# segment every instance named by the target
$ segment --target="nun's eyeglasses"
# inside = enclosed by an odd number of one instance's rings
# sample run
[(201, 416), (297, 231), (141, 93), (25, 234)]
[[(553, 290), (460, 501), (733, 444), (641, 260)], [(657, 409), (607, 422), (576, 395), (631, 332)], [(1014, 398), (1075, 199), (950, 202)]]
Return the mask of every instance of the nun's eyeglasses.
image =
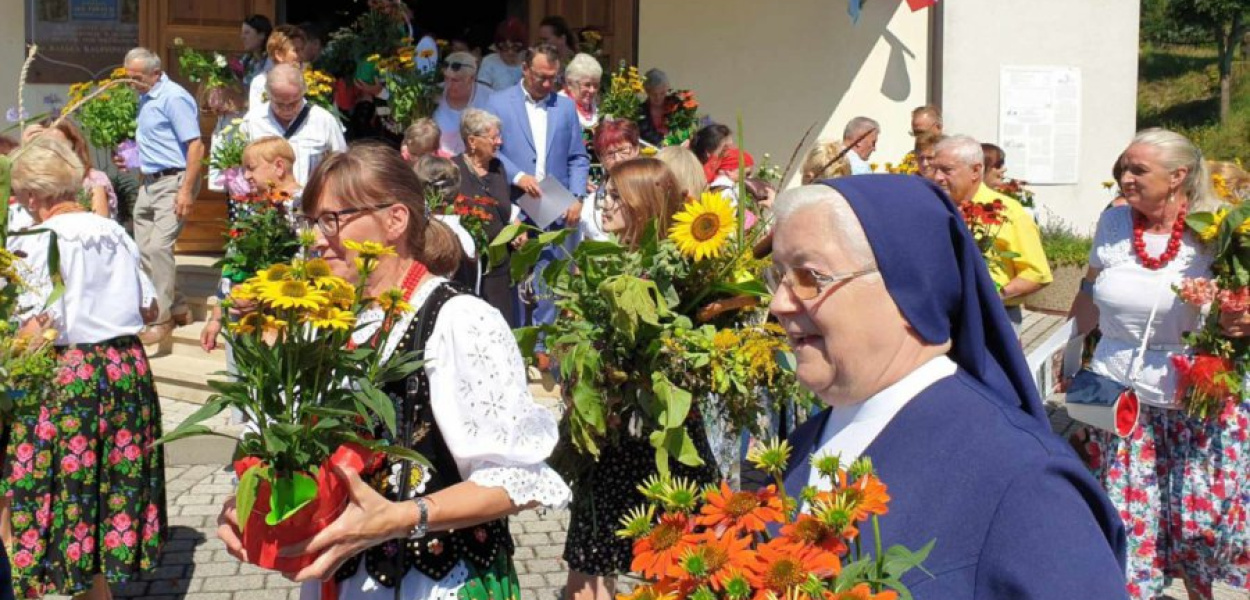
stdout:
[(809, 268), (790, 268), (778, 265), (773, 265), (764, 270), (765, 282), (771, 293), (775, 294), (783, 284), (787, 286), (797, 299), (806, 301), (815, 299), (827, 289), (835, 285), (879, 271), (876, 267), (872, 267), (844, 274), (825, 275)]

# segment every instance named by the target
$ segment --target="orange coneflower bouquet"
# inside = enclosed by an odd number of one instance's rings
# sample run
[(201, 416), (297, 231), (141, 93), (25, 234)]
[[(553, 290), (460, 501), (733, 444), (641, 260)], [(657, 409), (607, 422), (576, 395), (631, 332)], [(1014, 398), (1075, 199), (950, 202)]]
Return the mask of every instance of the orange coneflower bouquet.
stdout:
[[(725, 483), (699, 490), (687, 480), (655, 477), (638, 488), (649, 502), (624, 518), (618, 535), (634, 540), (634, 557), (630, 569), (649, 580), (617, 600), (889, 600), (910, 595), (900, 581), (903, 574), (923, 563), (934, 543), (916, 552), (896, 545), (883, 552), (878, 518), (888, 512), (889, 495), (885, 484), (875, 476), (870, 460), (863, 458), (844, 468), (838, 456), (815, 457), (812, 464), (829, 489), (805, 488), (798, 499), (786, 496), (781, 476), (792, 450), (786, 442), (762, 444), (747, 459), (775, 481), (759, 490), (732, 490)], [(873, 529), (873, 550), (863, 548), (860, 528), (869, 522)]]
[(292, 199), (290, 194), (271, 185), (265, 189), (252, 191), (248, 194), (236, 197), (236, 212), (227, 229), (226, 236), (225, 255), (217, 264), (222, 270), (222, 276), (236, 284), (241, 283), (274, 264), (290, 260), (296, 253), (299, 247), (299, 241), (294, 231), (290, 216)]

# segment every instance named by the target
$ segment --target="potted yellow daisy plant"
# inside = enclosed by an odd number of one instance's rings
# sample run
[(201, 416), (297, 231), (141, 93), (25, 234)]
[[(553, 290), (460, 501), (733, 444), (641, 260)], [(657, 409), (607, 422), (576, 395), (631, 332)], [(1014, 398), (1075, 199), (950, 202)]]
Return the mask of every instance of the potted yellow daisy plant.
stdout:
[[(346, 504), (346, 484), (333, 474), (332, 463), (363, 472), (376, 468), (384, 453), (428, 465), (423, 456), (383, 440), (396, 438), (396, 411), (392, 399), (380, 390), (385, 383), (403, 379), (421, 365), (412, 353), (399, 352), (384, 360), (379, 349), (369, 345), (353, 348), (348, 342), (364, 310), (380, 306), (383, 320), (409, 309), (399, 289), (390, 290), (375, 298), (366, 296), (364, 285), (382, 257), (394, 251), (375, 242), (345, 243), (358, 253), (359, 284), (354, 286), (333, 274), (326, 260), (299, 258), (267, 267), (234, 288), (223, 304), (243, 316), (223, 323), (223, 332), (234, 353), (236, 372), (209, 384), (218, 392), (198, 411), (157, 443), (212, 433), (202, 422), (230, 408), (240, 410), (250, 425), (240, 440), (235, 468), (239, 481), (236, 499), (244, 545), (250, 562), (284, 572), (294, 572), (312, 562), (316, 556), (278, 557), (279, 547), (306, 539), (335, 519)], [(300, 239), (306, 248), (311, 241), (308, 231)]]

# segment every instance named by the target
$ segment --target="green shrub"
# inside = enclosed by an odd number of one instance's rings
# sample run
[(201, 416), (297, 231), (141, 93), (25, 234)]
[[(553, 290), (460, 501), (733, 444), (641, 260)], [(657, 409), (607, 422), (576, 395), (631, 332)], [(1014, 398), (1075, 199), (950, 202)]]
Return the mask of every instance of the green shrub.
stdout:
[(1075, 232), (1061, 220), (1053, 219), (1041, 228), (1041, 240), (1044, 251), (1052, 270), (1064, 266), (1086, 266), (1092, 246), (1092, 239), (1088, 237)]

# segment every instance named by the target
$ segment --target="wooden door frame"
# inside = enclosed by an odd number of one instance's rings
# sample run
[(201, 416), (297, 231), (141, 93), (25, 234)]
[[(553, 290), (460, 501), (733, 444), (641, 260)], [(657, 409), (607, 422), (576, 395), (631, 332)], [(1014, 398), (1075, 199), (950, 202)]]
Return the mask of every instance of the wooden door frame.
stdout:
[[(632, 10), (628, 24), (631, 30), (628, 40), (628, 49), (624, 56), (613, 54), (612, 61), (623, 59), (636, 66), (638, 58), (639, 36), (639, 18), (640, 0), (618, 0), (621, 7), (630, 6)], [(545, 8), (546, 0), (526, 0), (526, 12), (531, 39), (536, 39), (539, 23), (547, 14)]]

